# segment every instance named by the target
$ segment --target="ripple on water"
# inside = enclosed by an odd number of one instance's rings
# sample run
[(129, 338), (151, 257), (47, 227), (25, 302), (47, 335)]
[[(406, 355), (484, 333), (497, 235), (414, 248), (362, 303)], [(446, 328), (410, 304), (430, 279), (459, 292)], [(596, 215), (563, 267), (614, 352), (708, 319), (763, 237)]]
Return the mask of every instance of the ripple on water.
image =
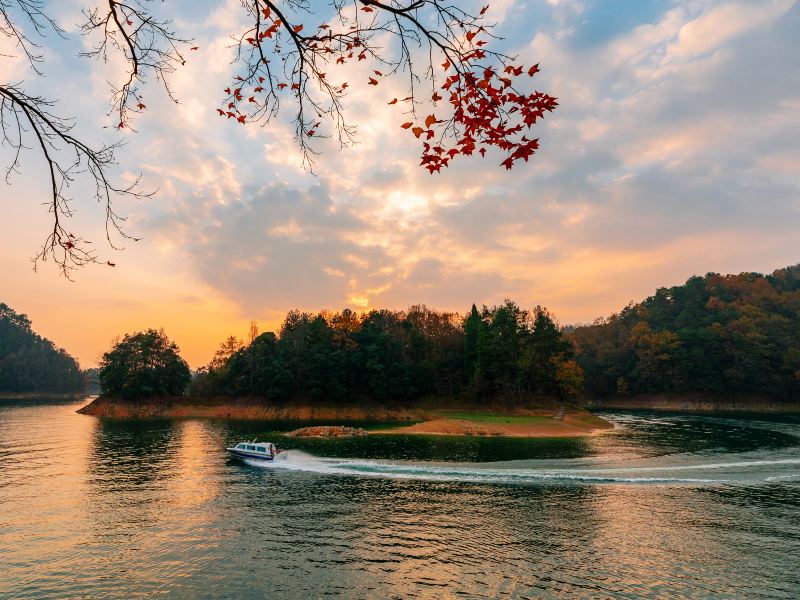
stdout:
[(579, 444), (540, 444), (516, 440), (430, 440), (408, 452), (412, 439), (367, 440), (364, 446), (330, 444), (328, 458), (316, 458), (302, 442), (291, 451), (298, 463), (259, 469), (227, 458), (221, 449), (234, 439), (268, 434), (269, 425), (191, 420), (161, 421), (105, 421), (74, 414), (77, 405), (45, 403), (0, 405), (0, 596), (33, 598), (72, 597), (129, 598), (156, 595), (217, 598), (226, 596), (465, 597), (798, 597), (800, 590), (796, 557), (800, 550), (798, 421), (649, 415), (613, 415), (620, 428)]

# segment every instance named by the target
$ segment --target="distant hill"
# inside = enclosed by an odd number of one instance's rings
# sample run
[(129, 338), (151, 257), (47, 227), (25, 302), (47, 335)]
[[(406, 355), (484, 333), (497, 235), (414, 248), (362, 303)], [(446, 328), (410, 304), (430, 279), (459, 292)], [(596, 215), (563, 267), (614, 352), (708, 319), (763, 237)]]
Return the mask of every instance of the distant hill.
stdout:
[(578, 364), (584, 371), (586, 393), (600, 397), (634, 394), (698, 392), (719, 395), (751, 394), (786, 400), (800, 400), (800, 264), (775, 271), (770, 275), (747, 273), (736, 275), (709, 274), (690, 278), (685, 285), (658, 289), (654, 295), (590, 326), (577, 327), (568, 334), (576, 347)]
[(64, 350), (56, 348), (53, 342), (38, 335), (31, 329), (31, 321), (23, 314), (19, 314), (4, 303), (0, 303), (0, 392), (81, 392), (84, 387), (84, 378), (77, 361)]

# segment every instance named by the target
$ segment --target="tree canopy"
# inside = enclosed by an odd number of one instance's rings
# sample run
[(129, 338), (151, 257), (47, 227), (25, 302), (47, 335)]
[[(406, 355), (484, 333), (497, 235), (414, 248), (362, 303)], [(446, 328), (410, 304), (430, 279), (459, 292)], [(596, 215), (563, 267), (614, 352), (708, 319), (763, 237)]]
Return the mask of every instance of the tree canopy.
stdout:
[(547, 311), (539, 307), (530, 313), (509, 300), (502, 305), (472, 310), (466, 318), (454, 313), (431, 310), (423, 305), (413, 306), (406, 311), (374, 310), (360, 315), (346, 309), (340, 312), (312, 314), (298, 311), (288, 313), (279, 331), (260, 334), (246, 347), (233, 336), (223, 342), (209, 365), (199, 371), (192, 385), (192, 393), (202, 395), (234, 395), (263, 396), (276, 400), (300, 397), (311, 400), (342, 401), (366, 398), (375, 401), (404, 401), (427, 395), (450, 396), (469, 396), (476, 399), (517, 401), (539, 394), (573, 399), (581, 390), (582, 382), (578, 368), (572, 359), (572, 349)]
[(300, 398), (342, 401), (363, 398), (374, 400), (408, 400), (427, 395), (468, 397), (475, 400), (523, 402), (533, 397), (546, 396), (566, 400), (635, 394), (698, 393), (712, 396), (749, 395), (787, 401), (800, 399), (800, 264), (765, 275), (753, 273), (692, 277), (683, 285), (660, 289), (652, 296), (592, 325), (562, 328), (542, 306), (529, 312), (510, 300), (494, 307), (473, 307), (464, 315), (436, 311), (420, 305), (404, 311), (374, 310), (360, 315), (348, 310), (335, 313), (289, 312), (278, 333), (263, 333), (246, 346), (234, 336), (224, 342), (208, 366), (200, 370), (191, 387), (198, 395), (253, 395), (275, 399)]
[(777, 270), (770, 275), (747, 273), (736, 275), (709, 274), (690, 278), (684, 285), (658, 289), (654, 295), (590, 326), (576, 328), (569, 336), (576, 346), (579, 364), (585, 372), (587, 388), (595, 395), (673, 392), (696, 392), (721, 395), (749, 394), (796, 401), (800, 396), (800, 265)]
[(55, 346), (53, 342), (38, 335), (32, 329), (31, 322), (26, 315), (17, 313), (5, 303), (0, 303), (0, 391), (21, 392), (81, 392), (84, 388), (84, 381), (78, 362), (64, 350)]
[[(218, 10), (246, 20), (243, 31), (230, 31), (234, 49), (231, 80), (216, 110), (227, 122), (265, 124), (285, 113), (287, 104), (304, 164), (310, 171), (318, 151), (314, 141), (331, 136), (343, 147), (355, 141), (357, 123), (353, 123), (342, 102), (350, 89), (376, 90), (385, 79), (396, 75), (405, 78), (405, 98), (374, 96), (421, 145), (421, 167), (436, 174), (457, 158), (492, 151), (506, 170), (529, 158), (539, 149), (539, 138), (531, 137), (530, 129), (558, 104), (554, 97), (535, 89), (532, 79), (539, 71), (538, 64), (523, 63), (499, 50), (495, 24), (487, 20), (488, 6), (436, 0), (330, 0), (312, 3), (307, 0), (241, 0), (239, 8), (229, 2)], [(123, 220), (114, 207), (116, 198), (148, 196), (137, 184), (117, 184), (109, 171), (120, 144), (95, 147), (73, 134), (73, 121), (58, 113), (53, 99), (32, 94), (24, 82), (0, 82), (0, 123), (4, 143), (12, 149), (8, 175), (17, 171), (23, 154), (32, 148), (44, 157), (51, 189), (49, 204), (53, 225), (35, 261), (53, 259), (67, 277), (73, 269), (99, 260), (88, 240), (69, 231), (65, 222), (71, 214), (69, 191), (76, 179), (88, 179), (106, 215), (106, 235), (111, 245), (114, 233), (133, 240), (122, 228)], [(143, 90), (149, 78), (157, 80), (169, 98), (178, 101), (169, 79), (201, 47), (191, 31), (180, 31), (181, 17), (167, 3), (144, 0), (105, 0), (83, 10), (80, 27), (87, 44), (81, 56), (111, 65), (118, 71), (109, 75), (111, 126), (135, 132), (135, 116), (148, 109)], [(28, 64), (30, 78), (44, 76), (46, 52), (42, 48), (43, 41), (68, 35), (50, 14), (45, 0), (10, 0), (0, 3), (0, 36), (8, 38)]]
[(185, 394), (191, 379), (191, 372), (186, 361), (180, 357), (178, 346), (169, 340), (163, 330), (148, 329), (147, 331), (127, 335), (102, 356), (99, 376), (102, 395), (126, 398), (139, 398), (155, 396), (173, 396)]

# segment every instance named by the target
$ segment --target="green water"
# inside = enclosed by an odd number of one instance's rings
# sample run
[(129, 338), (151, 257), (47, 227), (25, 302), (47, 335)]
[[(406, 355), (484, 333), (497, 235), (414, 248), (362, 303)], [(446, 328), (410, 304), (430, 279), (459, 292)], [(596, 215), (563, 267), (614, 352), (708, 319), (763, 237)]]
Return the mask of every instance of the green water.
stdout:
[[(74, 411), (84, 403), (32, 402), (0, 403), (0, 598), (195, 598), (260, 597), (435, 598), (559, 597), (576, 598), (800, 598), (800, 418), (791, 415), (705, 416), (620, 412), (603, 415), (618, 425), (614, 431), (588, 438), (531, 440), (500, 438), (378, 436), (344, 439), (300, 439), (284, 437), (291, 424), (194, 420), (113, 421), (78, 415)], [(228, 457), (223, 447), (256, 436), (288, 449), (274, 464), (245, 463)]]

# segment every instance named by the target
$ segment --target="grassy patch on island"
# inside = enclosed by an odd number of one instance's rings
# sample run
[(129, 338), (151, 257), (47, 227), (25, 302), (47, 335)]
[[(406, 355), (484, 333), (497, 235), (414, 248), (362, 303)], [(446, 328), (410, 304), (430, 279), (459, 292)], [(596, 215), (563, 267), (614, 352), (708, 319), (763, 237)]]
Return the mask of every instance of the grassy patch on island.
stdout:
[(489, 412), (483, 412), (451, 411), (442, 410), (433, 412), (438, 416), (443, 418), (465, 420), (479, 423), (502, 424), (541, 424), (547, 421), (553, 420), (553, 416), (539, 415), (515, 415), (501, 414)]

